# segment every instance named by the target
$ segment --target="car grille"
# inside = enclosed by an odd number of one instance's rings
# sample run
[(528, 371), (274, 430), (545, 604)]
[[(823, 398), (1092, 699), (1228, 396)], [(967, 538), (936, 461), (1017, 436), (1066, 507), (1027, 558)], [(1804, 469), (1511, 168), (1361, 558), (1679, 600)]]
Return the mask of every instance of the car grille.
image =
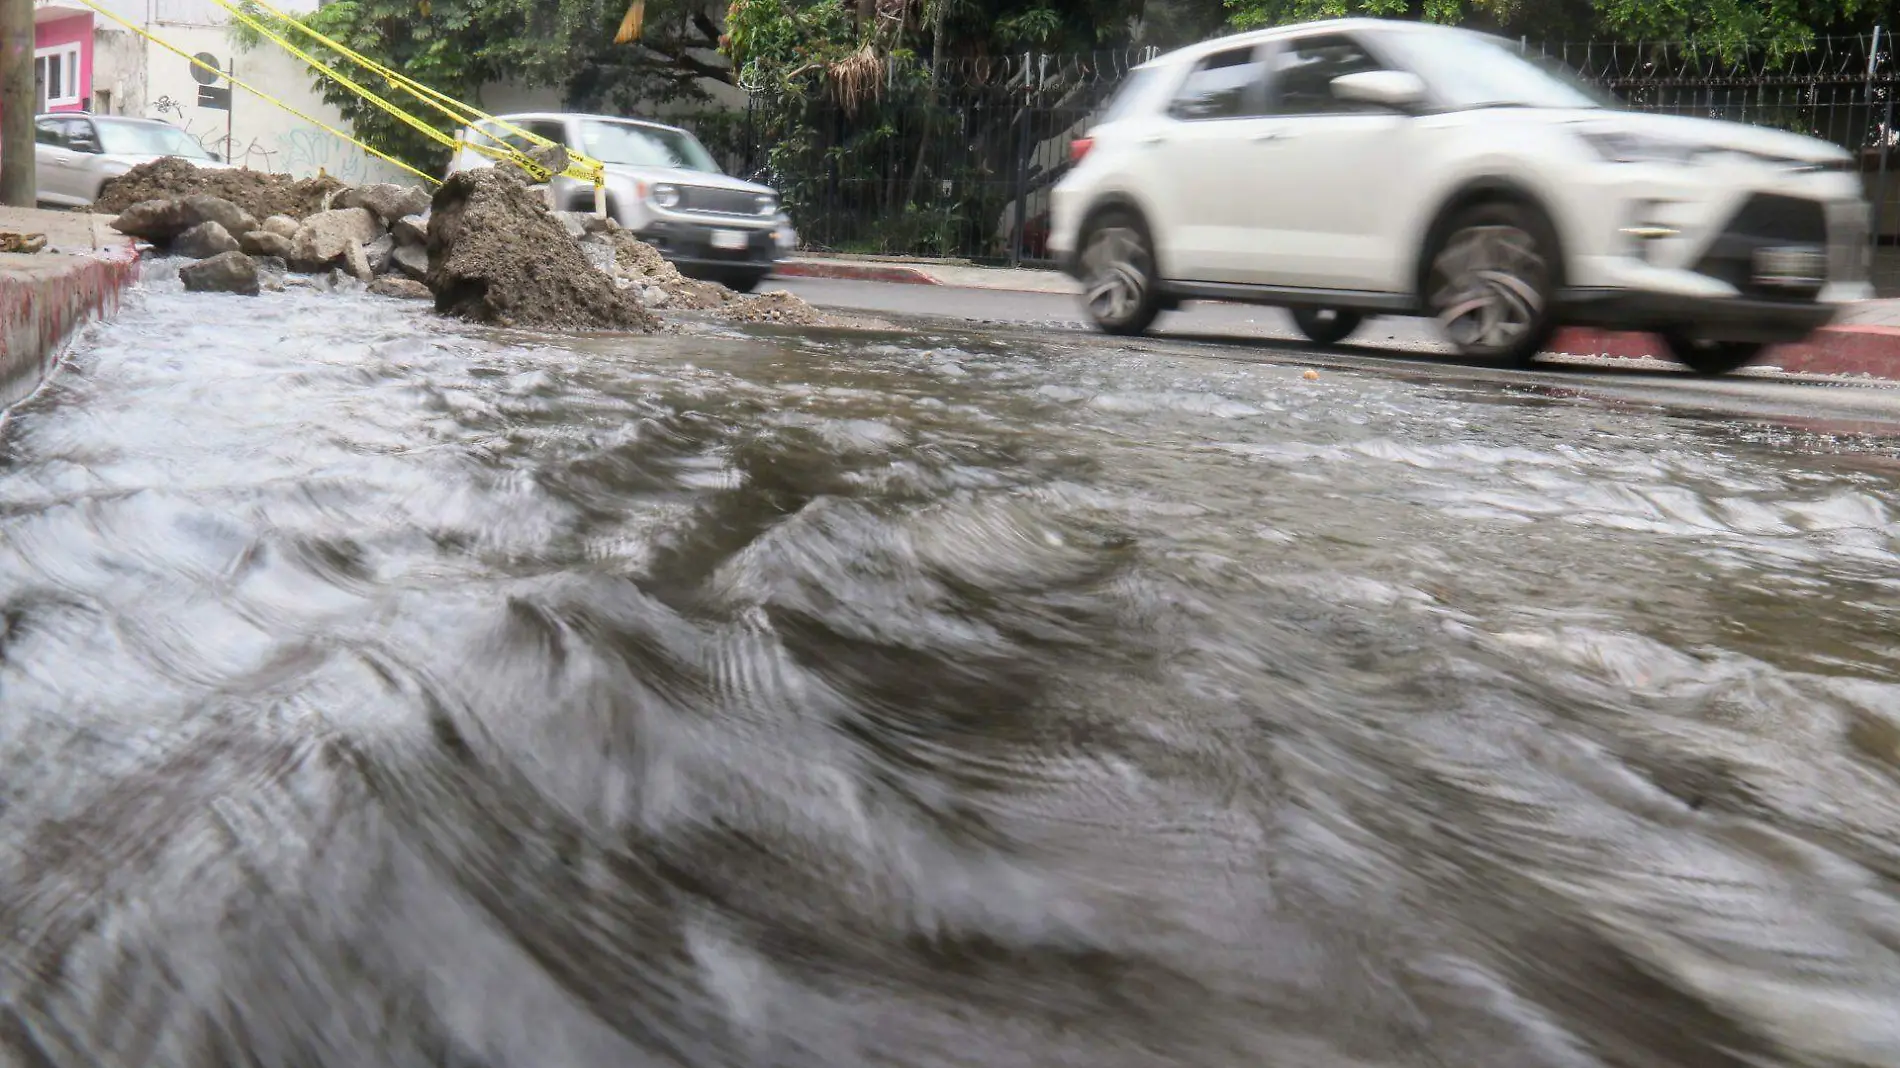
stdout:
[(1812, 301), (1819, 287), (1802, 290), (1758, 285), (1755, 276), (1755, 255), (1758, 250), (1792, 246), (1828, 247), (1830, 235), (1827, 213), (1821, 201), (1772, 194), (1755, 194), (1748, 199), (1717, 235), (1693, 269), (1728, 283), (1747, 295), (1765, 299)]
[(681, 187), (679, 209), (693, 212), (755, 216), (759, 214), (757, 198), (759, 194), (747, 191), (698, 187)]

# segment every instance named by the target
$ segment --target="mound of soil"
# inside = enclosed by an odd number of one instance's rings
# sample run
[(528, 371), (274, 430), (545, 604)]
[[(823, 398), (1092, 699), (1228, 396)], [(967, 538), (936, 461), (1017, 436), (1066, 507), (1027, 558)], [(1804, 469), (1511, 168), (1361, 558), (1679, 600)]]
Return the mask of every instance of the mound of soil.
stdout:
[(641, 240), (630, 232), (622, 230), (610, 234), (615, 246), (615, 257), (622, 277), (631, 278), (644, 287), (656, 286), (667, 293), (667, 308), (675, 310), (712, 310), (721, 308), (738, 296), (733, 291), (716, 283), (686, 278), (652, 246)]
[(131, 169), (125, 175), (106, 181), (92, 211), (114, 215), (141, 201), (178, 199), (198, 193), (228, 200), (260, 220), (273, 215), (285, 215), (300, 219), (323, 209), (326, 197), (347, 187), (342, 181), (326, 175), (310, 179), (294, 179), (289, 176), (242, 169), (201, 169), (177, 157), (166, 157)]
[(812, 306), (795, 295), (781, 290), (750, 296), (739, 296), (719, 311), (722, 317), (734, 322), (767, 323), (808, 326), (824, 324), (825, 320)]
[(592, 266), (570, 234), (512, 168), (477, 168), (454, 175), (434, 194), (428, 232), (429, 269), (427, 283), (436, 297), (436, 311), (479, 322), (508, 326), (630, 330), (649, 330), (657, 325), (633, 293), (619, 289), (610, 278)]

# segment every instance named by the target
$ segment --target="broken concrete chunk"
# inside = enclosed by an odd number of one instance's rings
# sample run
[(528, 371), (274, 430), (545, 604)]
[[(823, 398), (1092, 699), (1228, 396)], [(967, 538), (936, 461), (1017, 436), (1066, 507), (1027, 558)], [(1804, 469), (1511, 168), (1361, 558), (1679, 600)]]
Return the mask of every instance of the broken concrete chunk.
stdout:
[(294, 239), (302, 225), (301, 221), (286, 215), (273, 215), (263, 220), (260, 229), (283, 237), (287, 239)]
[(180, 277), (187, 290), (195, 292), (223, 292), (254, 296), (259, 295), (261, 290), (257, 268), (253, 260), (242, 252), (230, 251), (180, 268)]
[(308, 272), (315, 272), (342, 262), (350, 242), (369, 243), (381, 235), (381, 227), (372, 213), (363, 207), (327, 210), (308, 217), (298, 231), (290, 260), (293, 269)]
[(291, 238), (270, 230), (260, 229), (239, 236), (238, 241), (240, 250), (252, 256), (266, 256), (279, 258), (287, 262), (292, 253), (293, 245)]
[(420, 282), (412, 279), (386, 275), (375, 279), (368, 285), (368, 290), (371, 294), (402, 299), (412, 299), (425, 300), (432, 299), (433, 295), (427, 286)]
[(227, 252), (240, 251), (239, 241), (217, 221), (207, 221), (187, 230), (172, 241), (170, 251), (175, 255), (202, 260)]

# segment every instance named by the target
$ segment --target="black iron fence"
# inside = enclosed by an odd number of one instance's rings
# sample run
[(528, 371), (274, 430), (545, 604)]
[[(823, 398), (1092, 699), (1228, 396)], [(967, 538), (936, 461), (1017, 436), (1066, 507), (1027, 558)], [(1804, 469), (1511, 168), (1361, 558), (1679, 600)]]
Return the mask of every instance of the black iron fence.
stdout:
[[(1075, 56), (1021, 56), (947, 64), (932, 83), (927, 72), (891, 64), (883, 94), (853, 104), (820, 98), (783, 99), (756, 93), (746, 110), (684, 117), (733, 172), (763, 176), (781, 189), (807, 248), (844, 253), (959, 257), (985, 263), (1036, 263), (1045, 260), (1047, 192), (1069, 166), (1069, 150), (1128, 71), (1153, 54), (1132, 51)], [(1820, 38), (1801, 51), (1739, 53), (1687, 43), (1520, 43), (1526, 52), (1558, 59), (1640, 110), (1727, 119), (1815, 135), (1859, 154), (1866, 191), (1875, 208), (1875, 282), (1884, 294), (1900, 292), (1900, 156), (1895, 156), (1894, 105), (1900, 78), (1885, 30), (1867, 36)]]

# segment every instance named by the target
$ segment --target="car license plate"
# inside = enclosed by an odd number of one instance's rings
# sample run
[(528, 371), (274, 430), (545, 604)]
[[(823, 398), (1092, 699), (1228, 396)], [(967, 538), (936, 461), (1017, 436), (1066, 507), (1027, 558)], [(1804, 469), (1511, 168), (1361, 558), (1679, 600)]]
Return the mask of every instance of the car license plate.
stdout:
[(743, 230), (713, 230), (711, 238), (711, 244), (713, 248), (724, 250), (745, 250), (749, 245), (748, 234)]
[(1811, 287), (1825, 282), (1827, 271), (1827, 257), (1824, 249), (1813, 246), (1762, 247), (1754, 252), (1754, 269), (1756, 282), (1762, 285), (1788, 287)]

